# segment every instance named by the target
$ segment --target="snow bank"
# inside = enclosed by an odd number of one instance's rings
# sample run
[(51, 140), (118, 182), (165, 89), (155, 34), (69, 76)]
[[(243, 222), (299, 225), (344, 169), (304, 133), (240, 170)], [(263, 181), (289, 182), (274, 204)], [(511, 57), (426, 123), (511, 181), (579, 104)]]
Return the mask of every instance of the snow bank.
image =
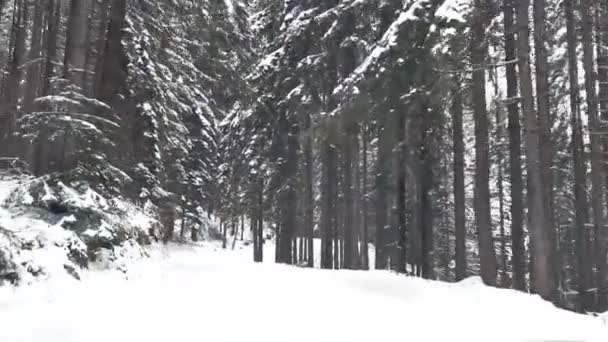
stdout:
[(59, 182), (51, 182), (46, 178), (0, 178), (0, 283), (28, 284), (40, 279), (69, 276), (77, 279), (81, 278), (81, 269), (92, 267), (99, 268), (112, 268), (124, 270), (128, 259), (138, 258), (146, 254), (142, 246), (150, 242), (148, 232), (155, 221), (141, 209), (134, 206), (128, 202), (115, 197), (104, 196), (87, 187), (75, 188)]
[[(0, 341), (23, 342), (35, 341), (74, 342), (119, 341), (214, 341), (355, 341), (496, 342), (567, 341), (606, 342), (608, 335), (608, 327), (601, 319), (560, 310), (536, 297), (513, 291), (485, 287), (475, 278), (456, 284), (449, 284), (405, 277), (385, 272), (326, 271), (276, 265), (271, 263), (251, 264), (251, 249), (240, 246), (235, 251), (221, 250), (215, 243), (202, 246), (172, 246), (154, 250), (152, 257), (134, 265), (125, 273), (110, 271), (85, 273), (81, 283), (72, 280), (54, 281), (16, 289), (0, 287)], [(270, 257), (273, 246), (268, 243), (265, 251)]]

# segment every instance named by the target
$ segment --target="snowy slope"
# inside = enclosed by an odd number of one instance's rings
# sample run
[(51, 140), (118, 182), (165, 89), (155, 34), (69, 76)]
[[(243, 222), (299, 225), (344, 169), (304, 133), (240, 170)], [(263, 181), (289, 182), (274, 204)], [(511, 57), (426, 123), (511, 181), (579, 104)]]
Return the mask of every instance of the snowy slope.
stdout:
[[(363, 341), (488, 342), (577, 341), (608, 342), (608, 324), (601, 319), (558, 310), (536, 297), (511, 291), (488, 288), (471, 279), (459, 284), (448, 284), (404, 277), (384, 272), (325, 271), (250, 262), (250, 248), (225, 252), (215, 245), (170, 247), (157, 250), (152, 257), (130, 268), (127, 275), (114, 271), (84, 273), (83, 282), (63, 278), (16, 289), (0, 287), (0, 341), (74, 341), (164, 341)], [(273, 246), (266, 246), (269, 254)]]
[[(145, 232), (152, 223), (152, 218), (146, 215), (143, 211), (127, 202), (114, 198), (110, 202), (91, 190), (80, 194), (68, 186), (56, 186), (62, 190), (62, 198), (55, 198), (60, 194), (38, 179), (27, 177), (7, 177), (0, 175), (0, 287), (5, 279), (13, 279), (20, 284), (28, 284), (36, 281), (57, 277), (79, 277), (82, 270), (88, 268), (111, 268), (124, 269), (132, 259), (138, 259), (146, 255), (146, 251), (131, 234), (135, 232)], [(69, 212), (56, 215), (41, 207), (33, 204), (35, 200), (28, 191), (32, 184), (44, 184), (44, 201), (54, 202), (71, 206)], [(72, 227), (79, 221), (77, 209), (81, 209), (89, 218), (98, 212), (102, 219), (99, 223), (92, 220), (80, 227), (81, 231)], [(89, 250), (87, 243), (111, 240), (111, 250), (104, 244)], [(118, 231), (119, 225), (124, 238), (114, 239)], [(9, 267), (3, 267), (3, 257), (8, 260)], [(95, 262), (91, 262), (89, 253), (95, 256)]]

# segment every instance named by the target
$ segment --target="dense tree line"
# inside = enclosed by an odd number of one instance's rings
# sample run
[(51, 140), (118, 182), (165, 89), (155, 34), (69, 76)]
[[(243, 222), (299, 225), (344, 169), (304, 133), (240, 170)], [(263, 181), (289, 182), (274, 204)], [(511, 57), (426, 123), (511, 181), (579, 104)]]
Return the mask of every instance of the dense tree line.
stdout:
[[(261, 230), (268, 226), (277, 234), (276, 260), (282, 263), (315, 265), (313, 248), (320, 248), (320, 268), (389, 269), (430, 279), (459, 280), (478, 273), (486, 284), (532, 291), (557, 304), (579, 310), (605, 310), (608, 291), (606, 275), (606, 221), (605, 116), (608, 106), (607, 5), (598, 1), (492, 1), (387, 0), (377, 1), (296, 1), (263, 0), (256, 3), (254, 19), (260, 59), (247, 77), (252, 89), (247, 101), (232, 112), (224, 168), (231, 170), (229, 194), (240, 194), (228, 206), (240, 208), (233, 212), (251, 218), (251, 228), (261, 237)], [(254, 239), (256, 260), (261, 260), (261, 239)], [(321, 246), (314, 246), (313, 238), (320, 238)]]
[(25, 162), (33, 176), (48, 177), (50, 182), (83, 183), (110, 195), (126, 197), (140, 204), (153, 206), (167, 225), (165, 239), (173, 238), (173, 222), (176, 217), (182, 218), (182, 235), (191, 227), (191, 238), (198, 239), (201, 226), (200, 218), (205, 211), (213, 211), (218, 193), (216, 178), (221, 155), (219, 149), (219, 122), (227, 115), (245, 83), (240, 76), (242, 66), (248, 64), (252, 51), (243, 6), (229, 7), (223, 2), (112, 0), (12, 0), (0, 2), (0, 62), (2, 69), (0, 100), (0, 157), (8, 161), (17, 159)]

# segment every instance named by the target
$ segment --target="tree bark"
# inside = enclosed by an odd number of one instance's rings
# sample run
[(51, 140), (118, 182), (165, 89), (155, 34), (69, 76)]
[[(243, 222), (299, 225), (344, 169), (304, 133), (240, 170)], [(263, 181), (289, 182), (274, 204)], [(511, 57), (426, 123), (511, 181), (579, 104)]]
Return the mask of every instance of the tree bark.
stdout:
[(387, 253), (385, 250), (385, 237), (388, 226), (387, 218), (388, 210), (387, 194), (388, 192), (388, 169), (390, 146), (388, 146), (388, 136), (386, 122), (385, 113), (380, 114), (378, 133), (378, 147), (375, 196), (376, 208), (375, 258), (375, 269), (386, 269), (387, 265)]
[(542, 163), (540, 150), (539, 123), (535, 112), (530, 62), (529, 19), (528, 19), (530, 0), (519, 0), (517, 10), (518, 40), (518, 61), (520, 81), (520, 93), (522, 97), (522, 109), (526, 131), (525, 144), (528, 181), (528, 209), (531, 237), (531, 258), (534, 289), (546, 300), (553, 300), (554, 290), (554, 284), (551, 279), (551, 243), (547, 227), (548, 223), (544, 203), (545, 203), (542, 176)]
[(14, 155), (16, 151), (13, 151), (12, 134), (17, 130), (17, 106), (21, 91), (20, 83), (23, 76), (23, 72), (21, 66), (25, 60), (28, 14), (28, 7), (25, 0), (15, 0), (14, 4), (13, 23), (11, 31), (11, 51), (7, 79), (4, 85), (4, 104), (5, 106), (3, 114), (7, 116), (7, 121), (3, 130), (3, 137), (5, 140), (4, 144), (9, 145), (8, 152), (9, 155)]
[(313, 171), (314, 173), (313, 156), (313, 146), (312, 127), (310, 115), (306, 115), (305, 121), (304, 163), (305, 162), (305, 212), (305, 225), (307, 244), (307, 266), (312, 268), (314, 265), (314, 191), (313, 185), (314, 181)]
[(24, 112), (30, 112), (33, 108), (33, 103), (38, 94), (40, 83), (40, 60), (42, 48), (43, 20), (44, 11), (43, 2), (37, 1), (34, 5), (34, 12), (32, 32), (30, 43), (30, 49), (28, 58), (27, 75), (25, 85), (26, 86), (24, 100)]
[(546, 221), (546, 228), (550, 245), (548, 246), (549, 258), (551, 263), (549, 272), (550, 280), (553, 283), (552, 288), (555, 292), (552, 296), (556, 301), (558, 297), (558, 282), (559, 277), (556, 232), (554, 221), (553, 188), (553, 174), (552, 170), (553, 162), (553, 144), (551, 134), (551, 125), (549, 91), (548, 76), (548, 59), (545, 44), (548, 38), (546, 31), (546, 0), (534, 0), (534, 11), (535, 65), (535, 74), (537, 97), (538, 121), (540, 132), (540, 147), (544, 200), (544, 206)]
[(396, 209), (397, 231), (398, 236), (397, 241), (397, 266), (396, 271), (402, 273), (407, 273), (407, 255), (406, 236), (407, 232), (406, 219), (406, 156), (407, 150), (405, 144), (406, 117), (402, 109), (398, 111), (396, 121), (397, 127), (395, 131), (397, 144), (396, 153), (396, 170), (395, 174), (396, 202), (397, 207)]
[[(608, 126), (605, 124), (608, 120), (608, 3), (605, 1), (598, 1), (597, 16), (597, 60), (599, 92), (598, 96), (599, 114), (602, 125), (601, 130), (605, 131)], [(606, 257), (608, 245), (608, 234), (604, 225), (599, 236), (601, 240), (600, 247), (601, 258), (600, 262), (603, 266), (598, 268), (598, 277), (600, 281), (598, 284), (598, 295), (599, 301), (597, 310), (601, 312), (608, 308), (608, 279), (606, 279), (608, 268)], [(604, 167), (604, 187), (608, 181), (608, 137), (604, 134), (601, 139), (603, 143), (602, 147)], [(604, 201), (608, 201), (608, 191), (604, 188)]]
[(471, 58), (475, 70), (472, 77), (472, 92), (475, 127), (475, 197), (474, 201), (476, 225), (478, 230), (480, 258), (481, 262), (481, 276), (486, 285), (496, 285), (497, 265), (494, 246), (490, 208), (489, 169), (489, 128), (486, 101), (486, 83), (485, 70), (479, 67), (485, 64), (487, 49), (485, 42), (485, 22), (487, 14), (485, 10), (487, 5), (484, 0), (475, 0), (475, 7), (471, 27), (472, 35)]
[[(512, 267), (513, 279), (513, 288), (518, 290), (525, 291), (526, 287), (525, 271), (526, 267), (523, 222), (523, 183), (521, 153), (521, 129), (519, 113), (519, 108), (517, 99), (518, 93), (518, 86), (516, 64), (510, 62), (506, 67), (506, 75), (508, 104), (507, 109), (508, 113), (509, 147), (509, 168), (511, 191), (511, 211), (510, 209), (511, 219)], [(516, 49), (514, 19), (515, 0), (505, 0), (504, 5), (505, 57), (506, 61), (515, 61), (516, 57)]]
[(46, 13), (46, 17), (45, 48), (46, 52), (41, 95), (45, 96), (50, 94), (51, 81), (54, 76), (55, 70), (54, 64), (57, 58), (57, 42), (58, 30), (61, 20), (61, 0), (50, 0), (47, 2)]
[(593, 305), (593, 297), (589, 291), (592, 283), (592, 266), (588, 257), (590, 248), (589, 237), (586, 226), (589, 217), (586, 181), (587, 169), (585, 157), (585, 151), (583, 139), (582, 122), (580, 107), (580, 98), (577, 50), (577, 26), (574, 12), (575, 0), (564, 0), (567, 31), (567, 41), (571, 115), (571, 132), (574, 175), (575, 217), (574, 228), (576, 239), (577, 277), (577, 287), (579, 298), (579, 307), (581, 311), (590, 310)]
[(98, 97), (110, 105), (116, 105), (120, 100), (127, 87), (127, 73), (128, 59), (122, 45), (123, 29), (126, 25), (126, 0), (112, 0), (110, 12), (106, 43), (104, 51), (103, 61), (103, 65), (98, 93)]
[(455, 237), (455, 275), (456, 281), (463, 280), (466, 276), (467, 269), (466, 246), (466, 215), (464, 165), (464, 148), (463, 107), (461, 89), (462, 83), (459, 75), (454, 76), (454, 83), (452, 93), (452, 105), (451, 110), (452, 114), (453, 134), (453, 145), (454, 163), (453, 161), (454, 183), (453, 189), (454, 197)]
[(367, 124), (363, 124), (362, 151), (362, 224), (363, 229), (362, 234), (362, 247), (361, 251), (362, 257), (362, 269), (366, 270), (369, 269), (369, 259), (368, 240), (369, 236), (368, 229), (368, 188), (367, 184), (368, 158), (367, 154), (368, 148), (368, 142), (369, 136)]
[(604, 238), (605, 223), (604, 202), (603, 196), (605, 188), (603, 167), (602, 163), (603, 159), (602, 143), (600, 135), (601, 130), (598, 113), (598, 97), (596, 84), (597, 78), (594, 62), (593, 35), (593, 8), (594, 2), (591, 0), (581, 0), (580, 4), (582, 41), (583, 49), (583, 66), (585, 74), (585, 83), (587, 106), (588, 125), (590, 130), (591, 168), (591, 200), (593, 216), (595, 243), (594, 249), (595, 253), (594, 257), (596, 269), (596, 287), (599, 289), (605, 287), (606, 258)]
[(72, 0), (71, 2), (66, 34), (66, 45), (64, 65), (64, 77), (77, 86), (82, 89), (84, 88), (84, 83), (86, 72), (86, 59), (88, 48), (88, 43), (87, 39), (89, 23), (88, 19), (90, 11), (89, 0)]

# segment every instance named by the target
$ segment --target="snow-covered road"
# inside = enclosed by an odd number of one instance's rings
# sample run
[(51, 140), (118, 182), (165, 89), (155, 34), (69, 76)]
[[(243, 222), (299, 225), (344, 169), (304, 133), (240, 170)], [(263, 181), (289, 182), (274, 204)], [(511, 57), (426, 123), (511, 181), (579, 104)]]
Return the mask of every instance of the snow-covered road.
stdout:
[(127, 276), (115, 271), (98, 271), (86, 273), (81, 283), (62, 277), (18, 289), (0, 288), (0, 342), (36, 341), (70, 342), (119, 341), (171, 342), (202, 341), (331, 341), (498, 342), (567, 341), (608, 342), (608, 324), (600, 318), (579, 315), (557, 309), (535, 297), (506, 290), (486, 288), (473, 279), (457, 284), (447, 284), (403, 277), (385, 272), (335, 272), (280, 266), (269, 263), (257, 265), (250, 262), (249, 248), (233, 251), (223, 251), (212, 245), (205, 246), (171, 247), (156, 251), (151, 259), (135, 263)]

